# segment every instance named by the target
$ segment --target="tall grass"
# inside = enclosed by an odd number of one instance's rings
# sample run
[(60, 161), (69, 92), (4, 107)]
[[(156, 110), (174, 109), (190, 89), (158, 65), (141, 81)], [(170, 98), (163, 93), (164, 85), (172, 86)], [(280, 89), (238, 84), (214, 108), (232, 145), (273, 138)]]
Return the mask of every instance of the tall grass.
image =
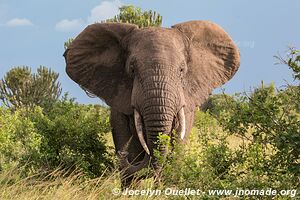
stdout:
[(21, 178), (22, 176), (21, 172), (17, 169), (13, 169), (7, 172), (0, 173), (0, 199), (28, 200), (38, 199), (45, 200), (51, 199), (74, 200), (80, 200), (85, 199), (90, 200), (109, 199), (112, 188), (119, 187), (119, 176), (117, 171), (113, 172), (108, 176), (103, 176), (93, 179), (87, 179), (80, 171), (68, 172), (59, 168), (51, 172), (39, 173), (25, 178)]
[[(0, 199), (3, 200), (95, 200), (126, 199), (149, 199), (147, 196), (139, 196), (121, 195), (119, 172), (116, 170), (100, 177), (93, 179), (87, 179), (82, 172), (77, 171), (70, 173), (59, 168), (56, 171), (40, 173), (22, 179), (22, 174), (17, 168), (0, 174)], [(157, 189), (152, 178), (150, 178), (139, 182), (132, 183), (137, 187), (134, 189)], [(152, 199), (162, 200), (167, 198), (164, 196), (158, 196), (151, 198)], [(118, 190), (120, 194), (114, 194), (112, 190)]]

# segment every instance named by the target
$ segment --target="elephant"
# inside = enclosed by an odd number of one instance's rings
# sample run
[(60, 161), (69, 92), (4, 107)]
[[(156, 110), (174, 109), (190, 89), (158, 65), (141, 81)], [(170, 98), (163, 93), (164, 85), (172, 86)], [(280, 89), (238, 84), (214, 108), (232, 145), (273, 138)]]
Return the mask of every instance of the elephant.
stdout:
[(122, 172), (121, 181), (123, 187), (128, 187), (131, 183), (135, 173), (149, 165), (157, 171), (161, 169), (153, 152), (157, 150), (164, 154), (166, 149), (158, 147), (158, 134), (164, 134), (168, 135), (177, 141), (185, 142), (193, 125), (195, 111), (200, 105), (204, 104), (214, 88), (221, 86), (233, 77), (240, 65), (240, 53), (230, 36), (219, 26), (209, 21), (195, 20), (176, 24), (170, 28), (158, 27), (152, 27), (140, 28), (135, 25), (127, 23), (97, 23), (87, 26), (73, 41), (65, 51), (66, 71), (69, 77), (87, 91), (102, 99), (111, 109), (111, 115), (110, 120), (114, 144), (120, 163), (120, 168)]

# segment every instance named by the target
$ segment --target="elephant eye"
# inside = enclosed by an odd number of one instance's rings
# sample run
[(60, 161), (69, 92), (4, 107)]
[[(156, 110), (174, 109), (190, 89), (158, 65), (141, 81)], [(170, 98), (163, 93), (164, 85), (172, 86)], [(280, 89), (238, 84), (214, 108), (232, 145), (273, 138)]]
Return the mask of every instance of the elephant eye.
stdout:
[(130, 61), (128, 68), (128, 74), (132, 77), (134, 75), (136, 66), (136, 60), (134, 59)]
[(182, 62), (179, 69), (180, 76), (182, 77), (185, 73), (187, 69), (185, 68), (187, 68), (185, 62)]

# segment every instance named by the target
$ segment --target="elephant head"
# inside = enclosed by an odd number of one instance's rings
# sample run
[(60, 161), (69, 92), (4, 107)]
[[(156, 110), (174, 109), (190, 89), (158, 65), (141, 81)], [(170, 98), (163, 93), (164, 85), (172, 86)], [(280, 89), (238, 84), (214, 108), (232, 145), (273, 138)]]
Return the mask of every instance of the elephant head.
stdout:
[(110, 106), (121, 113), (134, 116), (136, 131), (140, 141), (146, 153), (144, 160), (137, 166), (132, 166), (131, 171), (136, 171), (142, 167), (153, 154), (153, 150), (157, 148), (156, 143), (158, 133), (171, 134), (173, 128), (177, 131), (179, 137), (184, 138), (189, 129), (192, 119), (186, 120), (187, 113), (193, 113), (196, 107), (202, 105), (213, 89), (227, 82), (235, 73), (239, 66), (239, 51), (225, 31), (217, 25), (207, 21), (191, 21), (175, 25), (170, 28), (153, 27), (149, 28), (139, 28), (133, 24), (113, 23), (99, 23), (88, 26), (83, 32), (78, 35), (66, 51), (64, 55), (67, 63), (66, 71), (69, 76), (82, 87), (102, 99)]

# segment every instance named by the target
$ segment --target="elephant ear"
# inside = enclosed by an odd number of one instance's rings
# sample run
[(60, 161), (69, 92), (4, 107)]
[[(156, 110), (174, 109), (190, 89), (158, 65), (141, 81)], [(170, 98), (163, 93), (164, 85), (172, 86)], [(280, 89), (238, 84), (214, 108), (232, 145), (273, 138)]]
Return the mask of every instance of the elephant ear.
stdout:
[(188, 69), (185, 81), (185, 93), (190, 97), (187, 105), (196, 106), (202, 105), (211, 93), (213, 89), (220, 86), (232, 78), (236, 71), (238, 70), (240, 62), (239, 50), (226, 32), (222, 28), (215, 24), (207, 21), (191, 21), (171, 26), (181, 32), (187, 40), (187, 53), (188, 57), (187, 61)]
[(137, 28), (137, 26), (129, 24), (113, 23), (99, 23), (90, 25), (81, 32), (74, 40), (65, 52), (64, 55), (66, 62), (66, 71), (69, 77), (90, 93), (94, 94), (106, 102), (110, 106), (124, 113), (131, 113), (132, 111), (130, 102), (132, 86), (132, 80), (126, 75), (125, 68), (125, 63), (126, 59), (122, 45), (122, 39), (131, 33), (131, 31)]

